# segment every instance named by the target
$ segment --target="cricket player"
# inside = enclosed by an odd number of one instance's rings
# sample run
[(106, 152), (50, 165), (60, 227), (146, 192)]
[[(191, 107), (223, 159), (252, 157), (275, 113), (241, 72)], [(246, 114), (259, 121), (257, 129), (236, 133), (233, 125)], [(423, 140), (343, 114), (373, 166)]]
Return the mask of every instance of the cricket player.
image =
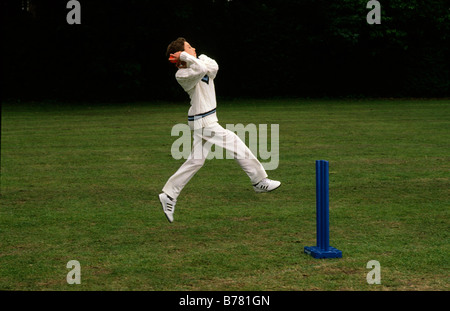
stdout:
[(177, 81), (190, 97), (190, 108), (188, 112), (188, 123), (193, 133), (193, 148), (188, 158), (181, 166), (168, 180), (159, 196), (163, 210), (169, 222), (173, 223), (175, 207), (179, 194), (188, 182), (203, 165), (212, 145), (223, 148), (232, 153), (234, 158), (248, 176), (256, 193), (261, 193), (273, 191), (281, 185), (280, 181), (270, 180), (263, 166), (241, 139), (233, 132), (223, 128), (218, 122), (216, 111), (216, 99), (214, 81), (219, 68), (217, 62), (205, 55), (201, 55), (197, 58), (196, 49), (189, 44), (185, 39), (180, 37), (168, 45), (167, 52), (170, 62), (174, 63), (178, 69), (175, 75)]

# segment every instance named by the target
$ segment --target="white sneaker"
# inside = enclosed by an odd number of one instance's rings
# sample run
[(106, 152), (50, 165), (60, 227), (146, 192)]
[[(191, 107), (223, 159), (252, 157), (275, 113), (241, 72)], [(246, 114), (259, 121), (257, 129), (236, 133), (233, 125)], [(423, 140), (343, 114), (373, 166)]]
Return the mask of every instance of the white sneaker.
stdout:
[(258, 183), (252, 186), (254, 187), (255, 192), (260, 193), (269, 192), (274, 190), (281, 186), (281, 182), (273, 180), (267, 179), (269, 178), (265, 178)]
[(163, 210), (169, 222), (172, 223), (174, 219), (173, 216), (175, 210), (176, 200), (173, 200), (169, 198), (167, 194), (163, 193), (162, 193), (160, 194), (159, 195), (159, 199), (161, 203)]

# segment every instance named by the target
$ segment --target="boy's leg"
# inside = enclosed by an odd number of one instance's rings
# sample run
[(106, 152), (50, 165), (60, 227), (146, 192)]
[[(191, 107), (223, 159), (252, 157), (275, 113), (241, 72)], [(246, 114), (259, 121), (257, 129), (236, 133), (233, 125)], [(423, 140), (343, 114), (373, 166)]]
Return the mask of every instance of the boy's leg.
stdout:
[(208, 154), (208, 151), (202, 143), (201, 131), (194, 131), (193, 136), (193, 148), (188, 158), (180, 167), (169, 179), (166, 183), (162, 190), (165, 193), (171, 197), (176, 200), (182, 190), (189, 181), (195, 174), (204, 164), (206, 158)]
[[(249, 177), (252, 184), (256, 184), (268, 176), (264, 168), (260, 162), (240, 138), (235, 133), (223, 128), (220, 124), (216, 123), (213, 125), (205, 128), (203, 138), (208, 141), (210, 145), (214, 144), (231, 152), (234, 156), (234, 158)], [(209, 132), (213, 133), (210, 135), (204, 135)]]

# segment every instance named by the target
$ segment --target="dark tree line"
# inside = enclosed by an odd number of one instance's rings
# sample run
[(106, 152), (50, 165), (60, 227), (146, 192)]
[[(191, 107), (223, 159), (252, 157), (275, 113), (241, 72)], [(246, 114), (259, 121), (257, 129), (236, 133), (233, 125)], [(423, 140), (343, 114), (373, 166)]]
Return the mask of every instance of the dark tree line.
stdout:
[(66, 0), (4, 0), (0, 3), (2, 52), (1, 75), (2, 98), (33, 99), (115, 100), (145, 100), (186, 98), (174, 79), (175, 68), (166, 61), (165, 50), (171, 40), (183, 35), (201, 53), (207, 54), (218, 61), (220, 69), (216, 84), (218, 95), (233, 97), (248, 96), (257, 97), (280, 96), (315, 97), (332, 96), (378, 96), (434, 97), (449, 96), (450, 73), (450, 9), (448, 0), (419, 1), (381, 0), (381, 25), (369, 25), (366, 20), (368, 0), (182, 0), (162, 1), (140, 0), (111, 0), (107, 1), (81, 0), (81, 25), (69, 25), (66, 21)]

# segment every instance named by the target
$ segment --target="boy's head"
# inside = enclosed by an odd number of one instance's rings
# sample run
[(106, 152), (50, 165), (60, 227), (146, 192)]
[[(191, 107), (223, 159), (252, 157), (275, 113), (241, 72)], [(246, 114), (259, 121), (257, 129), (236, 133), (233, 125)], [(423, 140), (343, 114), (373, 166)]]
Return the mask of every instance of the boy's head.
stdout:
[(171, 42), (167, 48), (166, 57), (169, 57), (171, 53), (172, 54), (173, 54), (179, 51), (184, 51), (184, 45), (186, 41), (185, 38), (181, 37), (180, 37), (175, 40)]
[(169, 55), (181, 51), (185, 51), (189, 54), (195, 57), (197, 56), (195, 48), (194, 48), (182, 37), (180, 37), (170, 43), (167, 49), (166, 56), (167, 57), (171, 56)]

